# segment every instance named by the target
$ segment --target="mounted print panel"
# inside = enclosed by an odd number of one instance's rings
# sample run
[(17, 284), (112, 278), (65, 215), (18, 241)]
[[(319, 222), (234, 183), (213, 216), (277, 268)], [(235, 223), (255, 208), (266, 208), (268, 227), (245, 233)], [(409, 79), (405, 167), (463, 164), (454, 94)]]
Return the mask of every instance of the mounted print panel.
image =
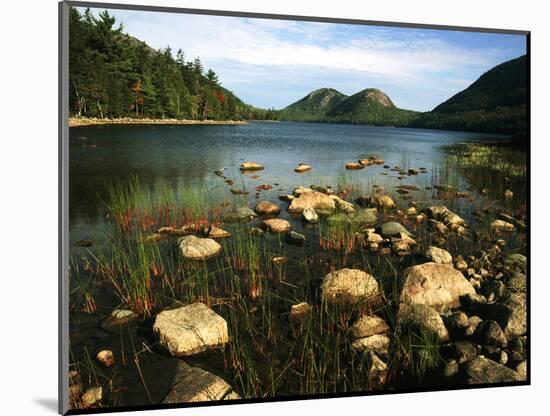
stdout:
[(63, 2), (61, 6), (61, 101), (62, 207), (60, 375), (60, 412), (81, 413), (333, 397), (528, 384), (529, 124), (529, 32), (160, 8)]

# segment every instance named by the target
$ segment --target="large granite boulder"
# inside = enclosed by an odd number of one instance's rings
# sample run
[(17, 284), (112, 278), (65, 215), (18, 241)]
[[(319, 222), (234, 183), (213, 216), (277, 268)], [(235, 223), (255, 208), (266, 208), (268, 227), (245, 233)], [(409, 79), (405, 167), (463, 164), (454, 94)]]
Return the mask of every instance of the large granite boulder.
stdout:
[(345, 268), (340, 270), (332, 272), (326, 275), (321, 286), (322, 292), (322, 299), (329, 303), (346, 303), (351, 304), (363, 301), (367, 301), (373, 299), (379, 295), (379, 290), (378, 283), (374, 277), (361, 270)]
[(469, 294), (475, 295), (475, 290), (471, 284), (466, 280), (462, 273), (457, 270), (451, 265), (431, 262), (406, 268), (404, 272), (403, 286), (400, 299), (401, 302), (411, 304), (424, 304), (437, 309), (444, 307), (455, 308), (460, 306), (460, 297)]
[(176, 309), (163, 311), (157, 315), (153, 328), (154, 333), (158, 336), (160, 345), (164, 347), (174, 356), (189, 356), (223, 345), (229, 341), (227, 325), (226, 321), (212, 310), (202, 303), (198, 302), (193, 304), (187, 305)]

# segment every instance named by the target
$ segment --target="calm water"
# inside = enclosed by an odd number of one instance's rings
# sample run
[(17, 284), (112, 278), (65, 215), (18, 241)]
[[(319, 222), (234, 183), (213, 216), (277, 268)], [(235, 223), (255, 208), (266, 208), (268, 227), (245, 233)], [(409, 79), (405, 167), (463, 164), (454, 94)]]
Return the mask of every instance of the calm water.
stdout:
[[(152, 187), (160, 182), (166, 182), (176, 187), (191, 185), (220, 189), (229, 195), (229, 188), (222, 179), (214, 174), (215, 169), (226, 168), (224, 174), (235, 181), (235, 187), (249, 189), (251, 205), (255, 200), (254, 187), (264, 183), (274, 185), (273, 190), (262, 193), (261, 198), (277, 200), (277, 195), (290, 192), (298, 185), (322, 184), (336, 186), (338, 181), (363, 183), (367, 192), (373, 184), (381, 185), (392, 194), (396, 185), (413, 184), (421, 188), (438, 183), (451, 183), (465, 190), (470, 185), (445, 159), (444, 146), (460, 141), (481, 140), (506, 140), (506, 136), (499, 136), (474, 133), (364, 126), (282, 122), (278, 123), (254, 123), (236, 126), (95, 126), (70, 129), (70, 215), (71, 239), (98, 237), (105, 215), (106, 184), (115, 179), (129, 179), (133, 175), (138, 176), (141, 183)], [(344, 163), (375, 154), (384, 159), (387, 165), (408, 168), (426, 167), (428, 173), (397, 180), (397, 173), (379, 166), (371, 166), (359, 171), (344, 171)], [(267, 169), (249, 174), (240, 174), (238, 166), (244, 160), (262, 163)], [(297, 174), (293, 170), (301, 161), (311, 164), (314, 170), (305, 174)], [(454, 207), (459, 211), (467, 209), (465, 204)], [(426, 192), (414, 197), (431, 198)], [(256, 173), (260, 178), (252, 180)]]
[[(325, 276), (331, 266), (363, 268), (366, 261), (374, 275), (391, 290), (395, 267), (400, 270), (415, 259), (404, 260), (396, 256), (387, 257), (383, 263), (377, 255), (362, 250), (358, 256), (347, 256), (320, 250), (317, 227), (309, 227), (286, 212), (286, 203), (278, 200), (279, 194), (289, 194), (296, 186), (324, 185), (338, 189), (347, 184), (367, 194), (374, 192), (374, 185), (380, 186), (405, 210), (414, 198), (419, 209), (434, 204), (444, 204), (467, 220), (474, 230), (487, 230), (494, 213), (488, 215), (484, 223), (474, 221), (473, 212), (498, 205), (512, 212), (520, 211), (526, 200), (525, 176), (515, 174), (513, 168), (525, 169), (525, 154), (504, 146), (498, 146), (483, 155), (470, 153), (459, 156), (449, 151), (450, 144), (466, 141), (505, 141), (508, 137), (458, 132), (360, 126), (300, 123), (252, 123), (241, 126), (100, 126), (70, 129), (70, 238), (72, 243), (80, 239), (92, 239), (94, 255), (111, 246), (101, 244), (114, 236), (112, 222), (105, 220), (108, 182), (138, 177), (140, 184), (153, 190), (167, 184), (176, 190), (189, 186), (197, 186), (232, 200), (231, 187), (213, 171), (224, 168), (224, 176), (234, 181), (233, 188), (249, 190), (249, 206), (253, 207), (257, 200), (255, 187), (264, 183), (274, 187), (258, 197), (279, 203), (282, 209), (280, 217), (291, 220), (293, 230), (306, 234), (307, 244), (299, 248), (287, 244), (276, 234), (253, 240), (264, 256), (282, 255), (287, 259), (282, 278), (264, 278), (264, 293), (276, 294), (268, 304), (270, 318), (264, 322), (262, 313), (248, 315), (239, 308), (237, 323), (229, 320), (233, 334), (248, 334), (243, 318), (250, 315), (256, 332), (250, 337), (233, 336), (231, 345), (251, 352), (273, 327), (278, 340), (254, 358), (263, 386), (269, 379), (270, 367), (285, 373), (286, 364), (296, 361), (292, 351), (302, 342), (294, 338), (288, 315), (289, 305), (306, 300), (314, 305), (319, 303), (316, 295), (321, 276)], [(121, 305), (121, 300), (107, 280), (84, 267), (93, 254), (72, 244), (72, 256), (79, 267), (74, 267), (71, 320), (71, 344), (74, 363), (88, 362), (88, 351), (96, 352), (108, 347), (119, 357), (141, 345), (155, 346), (151, 319), (142, 319), (137, 330), (123, 340), (122, 333), (109, 334), (97, 330), (99, 320)], [(186, 302), (196, 298), (187, 293), (194, 279), (181, 279), (185, 276), (179, 268), (175, 275), (179, 283), (175, 295), (166, 290), (159, 279), (153, 279), (157, 312), (175, 300)], [(225, 362), (227, 354), (218, 354), (186, 360), (218, 375), (246, 393), (239, 380)], [(357, 171), (346, 171), (343, 164), (373, 155), (380, 157), (391, 167), (398, 165), (403, 169), (425, 167), (426, 173), (398, 178), (400, 173), (376, 164)], [(210, 284), (211, 296), (232, 300), (234, 293), (223, 288), (236, 277), (217, 267), (229, 258), (220, 258), (205, 266), (214, 272), (219, 286)], [(118, 365), (109, 374), (121, 391), (140, 392), (133, 386), (139, 379), (131, 367)], [(452, 253), (466, 256), (494, 243), (449, 237)], [(300, 372), (287, 372), (276, 394), (294, 394), (302, 389), (303, 378)], [(432, 187), (437, 184), (447, 184), (468, 192), (469, 198), (444, 199)], [(174, 238), (158, 243), (169, 270), (175, 270)], [(510, 233), (504, 252), (524, 251), (524, 234)], [(262, 163), (266, 170), (242, 174), (238, 167), (244, 160)], [(105, 402), (114, 405), (143, 403), (146, 397), (142, 394), (137, 398), (120, 400), (114, 393)], [(140, 354), (143, 368), (165, 359), (162, 353)], [(233, 224), (223, 224), (223, 228), (235, 233), (232, 238), (221, 241), (225, 255), (232, 256), (231, 242), (239, 231), (232, 228)], [(89, 292), (98, 309), (90, 314), (82, 311), (83, 298)], [(294, 169), (301, 161), (311, 164), (314, 170), (304, 174), (295, 173)], [(405, 196), (396, 192), (399, 185), (415, 185), (418, 189)], [(215, 309), (226, 319), (236, 305), (226, 308), (223, 301)], [(338, 362), (348, 363), (347, 348), (340, 348)], [(508, 201), (503, 198), (504, 188), (514, 191), (514, 198)], [(155, 372), (149, 383), (149, 388), (156, 389), (158, 377)], [(424, 382), (440, 386), (443, 381), (439, 378)], [(261, 272), (274, 273), (269, 261)], [(398, 382), (418, 386), (418, 379)], [(241, 269), (239, 275), (245, 287), (248, 281)], [(424, 230), (419, 228), (420, 238), (428, 238)], [(251, 300), (249, 305), (258, 308), (259, 301)], [(325, 380), (337, 379), (329, 374)], [(344, 384), (334, 382), (340, 390)]]

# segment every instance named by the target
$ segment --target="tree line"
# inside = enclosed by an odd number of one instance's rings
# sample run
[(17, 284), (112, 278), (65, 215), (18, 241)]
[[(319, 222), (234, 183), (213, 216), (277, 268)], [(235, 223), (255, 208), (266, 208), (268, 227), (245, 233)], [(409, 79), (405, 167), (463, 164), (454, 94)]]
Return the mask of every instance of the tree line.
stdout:
[(188, 61), (181, 48), (174, 54), (170, 47), (156, 51), (145, 43), (124, 33), (122, 24), (117, 24), (115, 17), (104, 11), (95, 16), (87, 9), (82, 13), (71, 7), (69, 27), (69, 87), (71, 116), (109, 118), (132, 117), (229, 120), (246, 119), (275, 120), (278, 113), (273, 109), (260, 109), (247, 104), (222, 86), (217, 74), (211, 69), (205, 70), (199, 57)]

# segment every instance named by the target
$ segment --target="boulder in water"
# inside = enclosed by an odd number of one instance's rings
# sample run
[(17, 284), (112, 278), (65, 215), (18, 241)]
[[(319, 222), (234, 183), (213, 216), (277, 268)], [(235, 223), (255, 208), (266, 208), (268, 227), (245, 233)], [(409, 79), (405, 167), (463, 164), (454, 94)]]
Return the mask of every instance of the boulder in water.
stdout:
[(159, 344), (168, 350), (172, 356), (189, 356), (223, 345), (229, 341), (227, 325), (226, 321), (212, 310), (202, 303), (198, 302), (193, 304), (187, 305), (176, 309), (163, 311), (158, 314), (152, 329), (159, 339)]
[(221, 244), (210, 238), (200, 238), (193, 235), (185, 236), (178, 239), (178, 245), (181, 253), (184, 258), (190, 260), (205, 260), (216, 256), (220, 254), (222, 250)]
[(346, 303), (351, 304), (372, 299), (379, 295), (379, 290), (378, 283), (374, 277), (359, 269), (353, 269), (345, 268), (330, 273), (326, 275), (321, 287), (322, 291), (322, 299), (329, 303)]

